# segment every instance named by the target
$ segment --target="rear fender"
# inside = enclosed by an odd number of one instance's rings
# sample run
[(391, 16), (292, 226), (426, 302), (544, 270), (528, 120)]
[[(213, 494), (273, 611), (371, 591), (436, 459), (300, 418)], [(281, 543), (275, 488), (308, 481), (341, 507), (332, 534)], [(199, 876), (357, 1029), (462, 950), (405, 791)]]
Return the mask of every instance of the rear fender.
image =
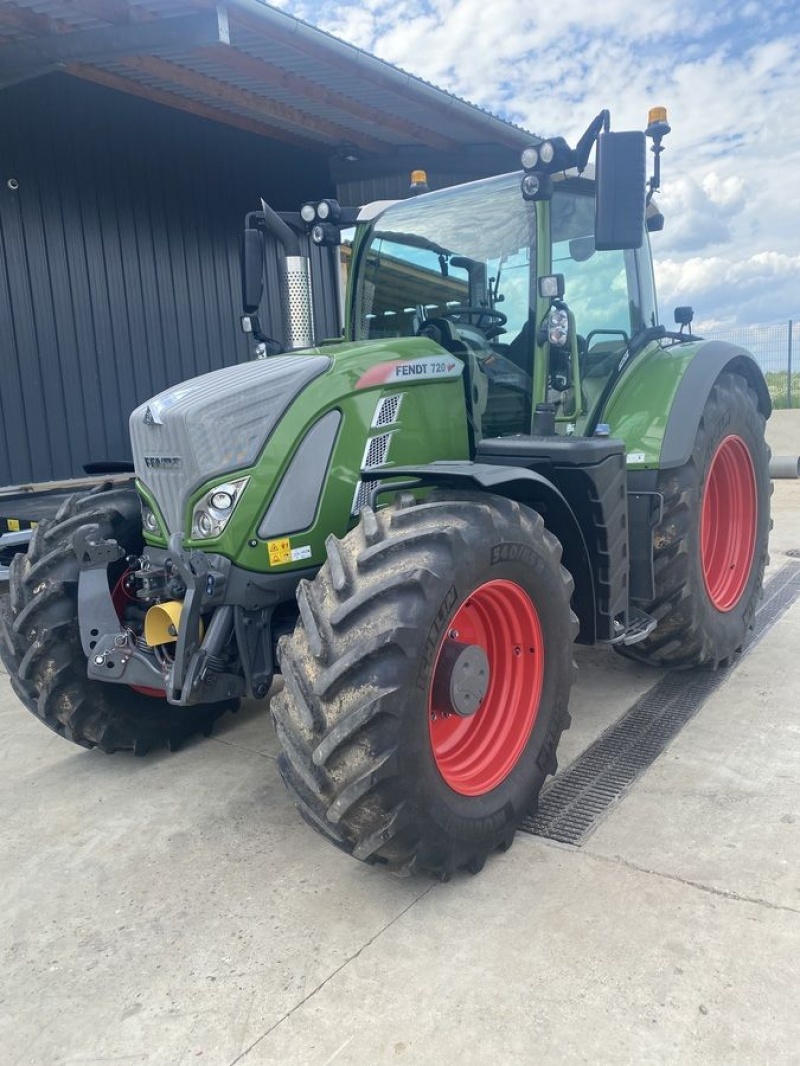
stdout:
[(613, 392), (600, 419), (610, 424), (613, 435), (625, 441), (628, 470), (680, 467), (688, 461), (705, 404), (716, 381), (724, 371), (738, 373), (746, 379), (757, 395), (759, 408), (767, 419), (772, 409), (768, 389), (762, 371), (751, 354), (738, 346), (720, 341), (701, 341), (663, 349), (656, 345), (631, 362)]
[(723, 372), (738, 373), (746, 379), (757, 395), (759, 410), (768, 419), (772, 411), (771, 399), (763, 373), (751, 354), (742, 348), (720, 341), (702, 343), (696, 355), (688, 365), (679, 385), (670, 409), (663, 440), (659, 466), (664, 469), (683, 466), (690, 458), (697, 429), (707, 400), (716, 381)]

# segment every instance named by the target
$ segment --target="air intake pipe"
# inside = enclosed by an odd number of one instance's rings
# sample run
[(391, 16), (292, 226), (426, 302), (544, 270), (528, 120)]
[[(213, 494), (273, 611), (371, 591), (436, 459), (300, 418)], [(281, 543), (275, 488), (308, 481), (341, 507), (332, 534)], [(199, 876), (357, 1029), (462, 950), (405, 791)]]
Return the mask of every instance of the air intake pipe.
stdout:
[(278, 263), (280, 300), (284, 350), (288, 351), (312, 347), (314, 343), (313, 324), (313, 306), (309, 257), (303, 255), (297, 235), (262, 198), (261, 203), (265, 228), (281, 246), (285, 253)]

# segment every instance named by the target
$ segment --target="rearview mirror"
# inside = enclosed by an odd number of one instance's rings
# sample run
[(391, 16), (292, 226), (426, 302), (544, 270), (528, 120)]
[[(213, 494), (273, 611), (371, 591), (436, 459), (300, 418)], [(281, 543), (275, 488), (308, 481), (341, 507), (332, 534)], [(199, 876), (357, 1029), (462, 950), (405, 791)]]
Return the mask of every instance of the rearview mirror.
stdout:
[(258, 310), (263, 293), (264, 238), (262, 231), (248, 227), (243, 233), (241, 260), (242, 280), (242, 297), (243, 309), (247, 314), (254, 313)]
[(598, 136), (596, 159), (595, 246), (598, 251), (636, 249), (642, 246), (645, 216), (646, 171), (645, 134), (638, 131), (603, 132)]

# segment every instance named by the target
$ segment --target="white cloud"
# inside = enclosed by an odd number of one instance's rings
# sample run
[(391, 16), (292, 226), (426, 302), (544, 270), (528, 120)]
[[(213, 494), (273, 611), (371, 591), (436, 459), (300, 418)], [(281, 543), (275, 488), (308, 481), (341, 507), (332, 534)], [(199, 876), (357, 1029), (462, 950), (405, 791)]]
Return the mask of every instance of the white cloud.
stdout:
[[(516, 0), (343, 0), (334, 8), (309, 0), (292, 5), (291, 12), (397, 65), (539, 134), (562, 134), (573, 143), (600, 108), (610, 107), (614, 129), (643, 128), (649, 106), (667, 105), (673, 130), (664, 143), (661, 203), (667, 227), (653, 245), (664, 259), (657, 272), (670, 293), (680, 269), (681, 302), (710, 303), (708, 316), (740, 322), (759, 307), (781, 318), (800, 317), (800, 265), (795, 254), (800, 223), (800, 92), (797, 80), (800, 58), (796, 0), (774, 0), (768, 5), (739, 0), (709, 6), (697, 0), (668, 0), (644, 7), (640, 0), (562, 0), (554, 7), (521, 6)], [(760, 277), (760, 302), (753, 300), (751, 285)]]
[(797, 281), (800, 276), (800, 256), (774, 252), (761, 252), (741, 259), (718, 256), (677, 259), (656, 256), (656, 273), (662, 321), (671, 322), (672, 307), (690, 302), (695, 310), (699, 328), (721, 328), (785, 320), (792, 317), (792, 307), (797, 308)]

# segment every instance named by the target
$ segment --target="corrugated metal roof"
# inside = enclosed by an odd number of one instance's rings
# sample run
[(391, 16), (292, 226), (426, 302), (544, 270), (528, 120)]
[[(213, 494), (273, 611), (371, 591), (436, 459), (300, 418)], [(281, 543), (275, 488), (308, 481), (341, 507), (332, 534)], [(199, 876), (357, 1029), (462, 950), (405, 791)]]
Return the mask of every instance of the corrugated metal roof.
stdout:
[(232, 0), (223, 7), (206, 0), (5, 0), (0, 6), (0, 86), (56, 69), (219, 121), (333, 154), (351, 148), (376, 157), (410, 145), (451, 151), (467, 144), (516, 149), (530, 140), (532, 134), (258, 0)]

